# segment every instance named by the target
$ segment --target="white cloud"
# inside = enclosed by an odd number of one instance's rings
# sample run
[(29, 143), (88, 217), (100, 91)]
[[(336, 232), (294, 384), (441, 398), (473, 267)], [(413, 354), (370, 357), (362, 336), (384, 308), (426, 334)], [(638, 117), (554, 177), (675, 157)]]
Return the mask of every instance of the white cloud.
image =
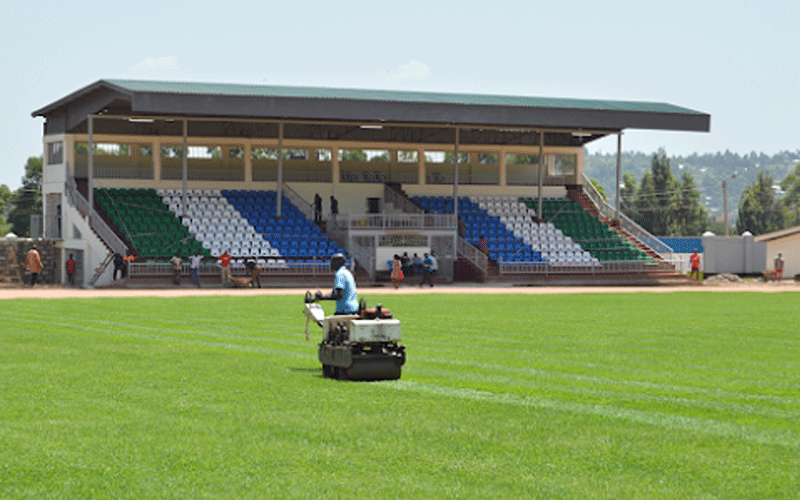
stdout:
[(148, 57), (140, 62), (129, 67), (129, 70), (153, 73), (170, 72), (178, 71), (179, 67), (177, 58), (173, 56), (164, 56), (162, 57)]
[(414, 60), (409, 60), (409, 61), (399, 65), (393, 70), (387, 71), (387, 79), (391, 82), (414, 80), (423, 80), (429, 78), (432, 73), (429, 67), (424, 63)]

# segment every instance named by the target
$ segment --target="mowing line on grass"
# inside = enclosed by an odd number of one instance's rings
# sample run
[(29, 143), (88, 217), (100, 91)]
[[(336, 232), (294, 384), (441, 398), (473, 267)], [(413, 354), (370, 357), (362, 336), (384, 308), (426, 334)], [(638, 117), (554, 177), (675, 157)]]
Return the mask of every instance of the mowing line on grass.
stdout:
[[(738, 392), (733, 392), (717, 388), (711, 389), (695, 386), (673, 385), (626, 379), (615, 379), (593, 375), (586, 375), (527, 367), (518, 367), (505, 364), (499, 364), (428, 356), (423, 353), (415, 354), (415, 365), (420, 366), (427, 362), (442, 365), (447, 365), (471, 368), (475, 369), (480, 368), (490, 372), (502, 372), (546, 379), (558, 379), (568, 382), (580, 382), (595, 385), (601, 385), (624, 386), (649, 390), (683, 393), (693, 395), (741, 399), (787, 405), (800, 405), (800, 399), (761, 394), (749, 394)], [(762, 386), (773, 389), (777, 385), (784, 385), (788, 387), (795, 387), (788, 381), (784, 384), (771, 382)]]
[[(226, 342), (216, 342), (187, 338), (183, 336), (172, 336), (168, 335), (117, 330), (120, 326), (118, 321), (86, 320), (82, 323), (60, 319), (54, 320), (43, 318), (39, 315), (22, 315), (17, 312), (13, 315), (0, 313), (0, 318), (6, 319), (10, 323), (19, 322), (20, 317), (26, 317), (32, 320), (22, 323), (28, 325), (34, 325), (44, 327), (69, 328), (74, 330), (103, 336), (122, 337), (167, 343), (176, 343), (226, 349), (244, 352), (278, 355), (293, 358), (308, 358), (307, 353), (270, 348), (261, 346), (251, 346)], [(200, 333), (194, 331), (185, 333), (229, 340), (230, 337), (210, 332)], [(124, 325), (141, 330), (162, 331), (162, 329), (138, 325)], [(250, 338), (244, 339), (240, 338), (236, 340), (263, 341), (263, 338)], [(113, 326), (116, 329), (102, 328), (90, 324)], [(293, 345), (297, 343), (274, 341), (270, 338), (270, 344), (273, 342)]]
[(588, 404), (517, 395), (505, 393), (501, 394), (466, 388), (454, 388), (431, 384), (400, 380), (381, 384), (381, 386), (401, 391), (421, 393), (454, 398), (543, 409), (582, 415), (591, 415), (673, 429), (754, 442), (760, 444), (772, 445), (791, 448), (800, 448), (800, 436), (790, 431), (775, 431), (713, 420), (622, 408), (609, 405)]
[[(681, 407), (711, 410), (733, 414), (758, 416), (793, 422), (800, 420), (800, 411), (794, 411), (760, 406), (737, 402), (713, 401), (702, 399), (695, 399), (669, 394), (654, 395), (635, 392), (627, 392), (583, 386), (571, 383), (542, 382), (542, 380), (521, 379), (516, 377), (481, 373), (469, 373), (459, 372), (459, 379), (479, 383), (487, 382), (508, 387), (520, 387), (528, 389), (535, 389), (540, 393), (559, 392), (608, 400), (668, 404)], [(425, 374), (434, 375), (448, 376), (453, 372), (442, 368), (442, 370), (425, 370)], [(728, 393), (728, 397), (738, 399), (746, 395)], [(572, 377), (572, 382), (577, 382), (580, 376)], [(682, 389), (675, 388), (676, 393)]]

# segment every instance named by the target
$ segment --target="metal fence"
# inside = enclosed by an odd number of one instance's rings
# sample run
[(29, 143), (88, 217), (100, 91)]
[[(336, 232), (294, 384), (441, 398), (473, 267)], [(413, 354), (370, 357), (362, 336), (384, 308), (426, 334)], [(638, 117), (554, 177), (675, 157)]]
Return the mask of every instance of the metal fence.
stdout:
[[(619, 221), (620, 227), (632, 236), (667, 260), (673, 252), (671, 248), (621, 212), (619, 214)], [(617, 219), (616, 208), (610, 205), (600, 194), (584, 173), (584, 191), (593, 202), (601, 215), (609, 220), (613, 220)]]
[(477, 248), (469, 243), (467, 240), (459, 236), (457, 239), (457, 249), (459, 254), (481, 270), (484, 276), (486, 276), (488, 264), (488, 257)]
[(93, 208), (89, 206), (89, 203), (78, 190), (73, 177), (67, 175), (67, 180), (65, 183), (65, 191), (68, 202), (77, 209), (82, 216), (88, 219), (88, 223), (101, 239), (113, 252), (125, 254), (127, 250), (127, 246), (107, 224)]
[(397, 209), (404, 213), (415, 214), (423, 214), (426, 212), (410, 200), (394, 189), (387, 185), (384, 185), (384, 203), (393, 205)]
[[(333, 276), (329, 262), (324, 260), (311, 260), (287, 262), (281, 258), (271, 261), (267, 261), (266, 265), (261, 264), (261, 276), (306, 276), (310, 277), (325, 276)], [(159, 276), (170, 277), (174, 275), (174, 267), (171, 263), (161, 262), (144, 262), (140, 263), (131, 263), (128, 268), (130, 278)], [(200, 264), (199, 273), (200, 277), (220, 276), (220, 265), (213, 263)], [(243, 264), (230, 263), (231, 275), (235, 277), (249, 277), (250, 273)], [(190, 276), (190, 264), (185, 262), (182, 266), (181, 277)]]
[(634, 274), (645, 274), (657, 271), (673, 271), (679, 264), (679, 259), (668, 259), (664, 261), (647, 260), (637, 261), (628, 261), (624, 260), (614, 261), (569, 263), (531, 262), (499, 262), (499, 275), (532, 274), (548, 275), (565, 274), (589, 274), (593, 275)]
[(412, 214), (404, 213), (402, 214), (340, 214), (328, 221), (335, 230), (359, 229), (390, 230), (455, 230), (455, 216), (451, 214)]
[(314, 221), (314, 209), (313, 204), (306, 201), (295, 191), (290, 186), (283, 184), (283, 196), (296, 207), (310, 220)]

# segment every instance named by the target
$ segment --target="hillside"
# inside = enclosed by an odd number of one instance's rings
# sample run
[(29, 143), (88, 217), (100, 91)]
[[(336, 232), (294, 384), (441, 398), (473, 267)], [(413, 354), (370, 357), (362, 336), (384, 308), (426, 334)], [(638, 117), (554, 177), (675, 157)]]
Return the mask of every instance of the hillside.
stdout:
[[(758, 171), (767, 170), (775, 181), (776, 187), (800, 162), (800, 149), (793, 152), (784, 151), (772, 156), (753, 152), (747, 155), (741, 155), (727, 151), (723, 153), (694, 154), (687, 156), (669, 156), (674, 177), (679, 178), (687, 171), (692, 174), (709, 213), (714, 218), (721, 217), (723, 212), (722, 190), (721, 181), (727, 178), (728, 208), (731, 218), (735, 215), (741, 194), (746, 186), (755, 182)], [(585, 169), (587, 177), (596, 178), (612, 201), (615, 192), (616, 154), (590, 153), (585, 154)], [(622, 171), (632, 173), (639, 182), (645, 170), (650, 170), (653, 153), (628, 151), (622, 153)]]

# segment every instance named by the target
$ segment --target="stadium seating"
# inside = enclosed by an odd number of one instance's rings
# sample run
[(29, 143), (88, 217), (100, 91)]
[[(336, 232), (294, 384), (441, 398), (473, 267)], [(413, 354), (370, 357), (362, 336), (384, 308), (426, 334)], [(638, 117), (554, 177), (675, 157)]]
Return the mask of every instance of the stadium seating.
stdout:
[[(459, 197), (459, 216), (465, 222), (466, 230), (465, 238), (473, 245), (478, 246), (481, 236), (485, 236), (489, 252), (489, 258), (499, 263), (541, 263), (545, 261), (541, 253), (520, 238), (515, 236), (513, 231), (503, 222), (499, 216), (492, 216), (474, 200), (466, 197)], [(423, 209), (432, 213), (453, 213), (453, 197), (416, 196), (411, 199)]]
[[(282, 199), (281, 218), (276, 220), (277, 196), (274, 191), (236, 190), (222, 190), (221, 194), (233, 209), (240, 214), (243, 222), (239, 227), (245, 227), (241, 235), (248, 239), (253, 234), (265, 242), (260, 244), (262, 248), (269, 247), (271, 256), (279, 255), (288, 259), (287, 263), (291, 268), (293, 264), (302, 265), (306, 260), (317, 259), (328, 260), (334, 253), (344, 253), (344, 250), (331, 240), (310, 220), (286, 198)], [(247, 253), (244, 245), (241, 253)]]
[[(599, 261), (633, 261), (652, 260), (647, 254), (585, 210), (573, 200), (558, 198), (543, 199), (541, 219), (549, 221), (565, 235), (577, 243)], [(519, 201), (523, 203), (527, 208), (532, 209), (538, 205), (538, 200), (531, 198), (520, 198)]]
[(167, 259), (177, 253), (186, 256), (193, 254), (197, 251), (208, 257), (208, 253), (189, 231), (165, 206), (156, 191), (152, 189), (134, 189), (94, 188), (94, 199), (99, 210), (123, 238), (130, 248), (137, 250), (142, 257), (149, 259)]
[(99, 189), (95, 190), (95, 199), (100, 209), (111, 223), (143, 257), (150, 259), (166, 259), (178, 252), (186, 256), (198, 251), (205, 256), (217, 256), (228, 250), (235, 264), (242, 264), (245, 259), (253, 258), (267, 268), (286, 268), (307, 266), (309, 260), (327, 261), (336, 252), (345, 252), (325, 235), (288, 200), (283, 199), (281, 219), (276, 219), (276, 192), (264, 191), (187, 189), (186, 208), (182, 208), (182, 191), (177, 189)]

